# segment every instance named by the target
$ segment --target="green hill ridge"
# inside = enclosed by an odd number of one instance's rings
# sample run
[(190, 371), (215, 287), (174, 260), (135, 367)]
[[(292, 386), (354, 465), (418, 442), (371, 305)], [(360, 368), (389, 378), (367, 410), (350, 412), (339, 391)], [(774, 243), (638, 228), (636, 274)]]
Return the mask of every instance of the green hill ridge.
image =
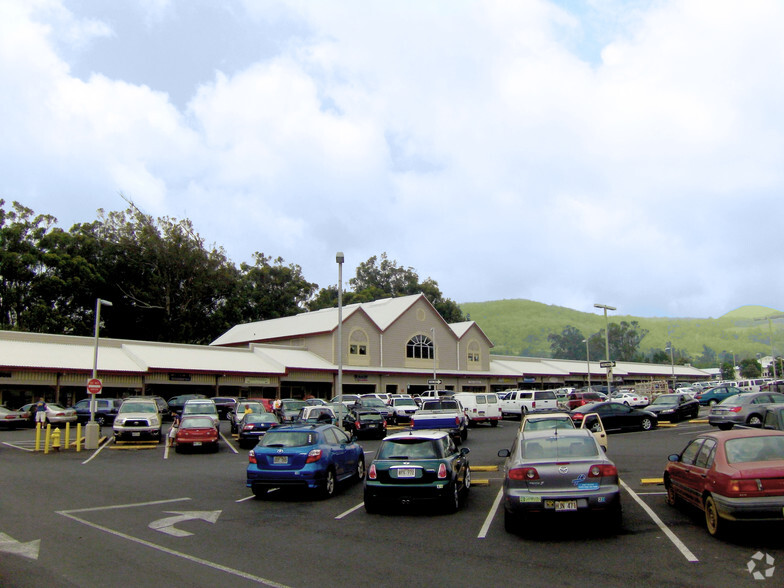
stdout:
[[(784, 352), (784, 314), (775, 309), (751, 305), (738, 308), (718, 318), (661, 318), (639, 317), (609, 313), (610, 322), (635, 321), (649, 332), (642, 341), (640, 351), (648, 356), (654, 350), (664, 349), (671, 340), (676, 350), (680, 350), (695, 358), (702, 354), (705, 345), (717, 354), (734, 353), (738, 361), (744, 358), (770, 355), (770, 334), (772, 329), (775, 354), (780, 355)], [(605, 328), (603, 312), (587, 313), (559, 306), (521, 299), (507, 299), (496, 301), (462, 303), (460, 307), (467, 317), (476, 322), (494, 344), (492, 354), (537, 357), (551, 357), (548, 334), (560, 334), (567, 325), (577, 328), (587, 337)]]

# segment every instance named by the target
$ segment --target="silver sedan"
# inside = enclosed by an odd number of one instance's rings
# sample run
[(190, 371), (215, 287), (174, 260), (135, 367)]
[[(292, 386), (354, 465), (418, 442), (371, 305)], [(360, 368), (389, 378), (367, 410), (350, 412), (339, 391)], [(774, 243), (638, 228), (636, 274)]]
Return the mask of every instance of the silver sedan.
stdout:
[(708, 423), (723, 430), (728, 430), (737, 425), (745, 425), (760, 428), (765, 410), (767, 404), (784, 402), (784, 394), (772, 392), (752, 392), (730, 396), (712, 407), (708, 416)]

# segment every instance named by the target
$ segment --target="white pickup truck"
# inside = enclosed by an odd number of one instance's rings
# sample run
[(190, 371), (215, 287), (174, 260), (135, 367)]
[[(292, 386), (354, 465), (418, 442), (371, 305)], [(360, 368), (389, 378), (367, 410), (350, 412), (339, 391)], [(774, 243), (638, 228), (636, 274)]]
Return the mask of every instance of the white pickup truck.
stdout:
[(505, 397), (500, 403), (501, 407), (502, 418), (509, 416), (515, 416), (519, 418), (528, 411), (544, 409), (558, 409), (556, 394), (550, 390), (510, 390)]

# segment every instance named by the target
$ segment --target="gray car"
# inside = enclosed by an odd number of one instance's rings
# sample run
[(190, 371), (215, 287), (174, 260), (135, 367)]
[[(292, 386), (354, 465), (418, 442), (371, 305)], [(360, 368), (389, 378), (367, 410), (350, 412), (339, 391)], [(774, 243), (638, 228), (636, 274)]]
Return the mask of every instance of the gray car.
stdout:
[(708, 416), (708, 421), (710, 425), (716, 426), (723, 430), (731, 429), (735, 425), (745, 425), (755, 427), (761, 427), (766, 405), (773, 403), (784, 403), (784, 394), (772, 392), (752, 392), (734, 395), (729, 397), (712, 407)]
[(609, 529), (616, 531), (620, 529), (622, 515), (618, 474), (617, 468), (601, 448), (590, 431), (582, 429), (559, 429), (556, 434), (551, 430), (525, 432), (517, 436), (511, 450), (505, 449), (498, 452), (498, 457), (505, 457), (503, 490), (504, 522), (506, 531), (514, 533), (523, 528), (524, 519), (535, 515), (547, 520), (554, 516), (567, 516), (571, 513), (596, 512), (607, 518)]

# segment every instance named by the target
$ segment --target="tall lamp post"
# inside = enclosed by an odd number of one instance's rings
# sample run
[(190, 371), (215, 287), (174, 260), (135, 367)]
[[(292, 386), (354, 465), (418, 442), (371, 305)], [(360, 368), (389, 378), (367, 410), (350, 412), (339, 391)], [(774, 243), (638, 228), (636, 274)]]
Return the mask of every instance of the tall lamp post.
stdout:
[[(95, 420), (95, 411), (96, 405), (95, 394), (91, 394), (90, 407), (90, 419), (85, 428), (85, 449), (98, 449), (100, 433), (100, 427)], [(94, 352), (93, 357), (92, 380), (97, 379), (97, 370), (99, 341), (100, 315), (101, 306), (112, 307), (112, 302), (98, 298), (96, 302), (94, 334)]]
[(429, 330), (431, 331), (433, 347), (433, 382), (434, 380), (433, 388), (437, 390), (437, 384), (435, 383), (437, 379), (437, 375), (436, 352), (435, 331), (434, 327)]
[[(342, 265), (344, 261), (344, 256), (343, 252), (337, 252), (336, 259), (339, 268), (338, 289), (338, 376), (337, 385), (338, 391), (337, 396), (342, 404), (343, 387), (342, 384), (343, 369), (342, 344)], [(339, 410), (338, 421), (338, 425), (341, 431), (343, 427), (342, 410)]]
[(594, 307), (604, 309), (605, 325), (605, 336), (606, 358), (607, 363), (608, 361), (607, 374), (607, 393), (609, 397), (611, 390), (612, 368), (610, 362), (609, 344), (608, 325), (608, 317), (607, 313), (608, 309), (615, 312), (616, 308), (611, 306), (595, 303)]
[(590, 366), (589, 345), (589, 341), (587, 338), (582, 341), (586, 344), (586, 354), (587, 368), (588, 388), (590, 391), (591, 387), (591, 377)]
[(671, 342), (669, 342), (668, 345), (669, 346), (665, 348), (665, 351), (669, 351), (670, 353), (671, 358), (672, 382), (672, 389), (674, 392), (675, 388), (675, 381), (674, 362), (673, 347)]

